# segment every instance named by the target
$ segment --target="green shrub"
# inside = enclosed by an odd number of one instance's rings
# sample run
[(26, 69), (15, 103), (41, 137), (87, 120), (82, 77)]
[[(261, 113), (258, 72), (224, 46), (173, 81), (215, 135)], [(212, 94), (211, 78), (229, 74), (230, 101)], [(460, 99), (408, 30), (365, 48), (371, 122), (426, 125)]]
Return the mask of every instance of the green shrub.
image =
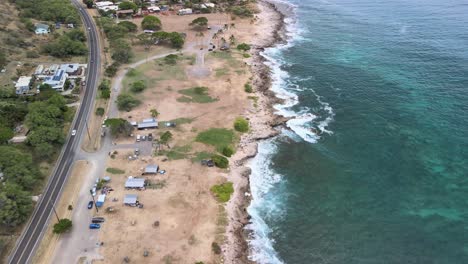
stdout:
[(145, 82), (141, 80), (139, 81), (137, 81), (132, 84), (130, 88), (130, 91), (134, 93), (139, 93), (143, 91), (147, 88)]
[(72, 225), (72, 221), (68, 219), (64, 218), (62, 219), (60, 219), (55, 225), (54, 223), (53, 229), (53, 233), (58, 234), (64, 233), (70, 229), (71, 229)]
[(225, 146), (222, 150), (222, 154), (227, 157), (231, 157), (234, 153), (234, 149), (230, 146)]
[(107, 67), (106, 67), (105, 71), (105, 75), (109, 77), (111, 77), (115, 76), (118, 70), (119, 64), (114, 62), (113, 64), (112, 64)]
[(249, 124), (247, 120), (241, 117), (237, 117), (234, 123), (234, 127), (236, 131), (241, 132), (247, 132), (249, 129)]
[(115, 168), (110, 167), (106, 169), (106, 172), (113, 174), (124, 174), (125, 172), (126, 171), (116, 168)]
[(223, 156), (219, 155), (214, 155), (211, 157), (216, 166), (216, 167), (223, 168), (228, 168), (229, 164), (229, 162), (227, 158)]
[(242, 44), (237, 45), (237, 49), (242, 51), (246, 51), (250, 50), (251, 47), (249, 47), (251, 46), (245, 43), (240, 43)]
[(99, 116), (103, 116), (105, 112), (105, 109), (101, 107), (98, 107), (96, 110), (95, 114)]
[(253, 90), (252, 86), (248, 83), (247, 82), (244, 86), (244, 88), (245, 92), (250, 93), (254, 92), (253, 91)]
[(221, 252), (221, 247), (215, 242), (213, 242), (212, 245), (212, 251), (216, 254), (218, 255), (221, 254), (222, 250)]
[(228, 182), (221, 184), (212, 186), (210, 190), (217, 199), (218, 201), (223, 202), (228, 202), (231, 196), (234, 191), (232, 182)]
[(125, 111), (129, 112), (130, 111), (135, 107), (136, 107), (141, 104), (141, 101), (133, 97), (132, 95), (128, 94), (120, 94), (117, 98), (117, 106), (120, 111)]
[(171, 54), (164, 57), (164, 62), (169, 65), (175, 65), (177, 64), (178, 56), (175, 54)]
[(145, 30), (157, 30), (161, 29), (161, 23), (160, 19), (154, 16), (145, 16), (141, 23), (142, 29)]
[(250, 58), (251, 57), (250, 54), (246, 53), (243, 53), (243, 57), (246, 58)]

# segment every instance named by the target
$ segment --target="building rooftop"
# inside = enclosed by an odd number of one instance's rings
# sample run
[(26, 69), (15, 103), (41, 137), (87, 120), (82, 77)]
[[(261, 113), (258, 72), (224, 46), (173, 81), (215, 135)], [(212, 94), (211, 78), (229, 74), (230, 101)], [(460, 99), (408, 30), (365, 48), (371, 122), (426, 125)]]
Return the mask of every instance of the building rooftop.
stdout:
[(44, 24), (39, 23), (35, 25), (36, 30), (37, 29), (41, 29), (48, 30), (49, 28), (49, 26), (45, 24)]
[(20, 87), (29, 86), (31, 82), (32, 77), (26, 76), (21, 76), (16, 83), (15, 87)]
[(156, 174), (158, 171), (158, 167), (159, 169), (158, 165), (154, 164), (150, 165), (147, 165), (145, 169), (145, 174)]
[(145, 184), (145, 179), (141, 178), (128, 178), (125, 183), (125, 188), (143, 188)]
[(124, 197), (124, 204), (135, 204), (137, 201), (138, 196), (135, 194), (126, 194)]

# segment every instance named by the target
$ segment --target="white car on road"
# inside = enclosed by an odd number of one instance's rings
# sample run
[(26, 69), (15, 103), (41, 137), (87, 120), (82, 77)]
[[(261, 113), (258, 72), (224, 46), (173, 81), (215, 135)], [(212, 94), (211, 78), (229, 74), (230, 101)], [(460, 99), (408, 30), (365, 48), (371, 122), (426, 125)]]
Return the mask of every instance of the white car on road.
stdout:
[(75, 136), (76, 134), (76, 129), (72, 130), (71, 136)]

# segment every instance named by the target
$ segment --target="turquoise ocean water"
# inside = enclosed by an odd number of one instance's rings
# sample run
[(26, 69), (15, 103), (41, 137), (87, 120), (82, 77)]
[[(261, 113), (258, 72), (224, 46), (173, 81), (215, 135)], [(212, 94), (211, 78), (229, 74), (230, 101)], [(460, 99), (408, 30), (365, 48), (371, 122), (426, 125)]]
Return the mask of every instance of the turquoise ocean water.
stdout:
[(288, 12), (288, 43), (266, 50), (264, 54), (269, 60), (274, 80), (273, 88), (285, 101), (284, 105), (276, 107), (279, 113), (293, 118), (280, 136), (260, 144), (259, 154), (252, 162), (251, 188), (254, 199), (248, 210), (252, 216), (250, 245), (254, 249), (251, 258), (261, 263), (426, 263), (468, 263), (468, 0), (291, 0), (280, 5)]

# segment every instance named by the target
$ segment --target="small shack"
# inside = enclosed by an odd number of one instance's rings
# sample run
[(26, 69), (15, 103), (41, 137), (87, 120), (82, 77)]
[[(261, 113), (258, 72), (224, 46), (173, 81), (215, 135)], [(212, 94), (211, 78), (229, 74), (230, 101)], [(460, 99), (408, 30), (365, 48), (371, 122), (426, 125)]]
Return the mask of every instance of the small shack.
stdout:
[(135, 194), (126, 194), (124, 197), (124, 205), (132, 206), (136, 206), (138, 201), (137, 200), (138, 196)]
[(105, 194), (101, 194), (100, 196), (99, 194), (96, 204), (97, 207), (102, 207), (105, 201), (106, 196)]
[(159, 169), (158, 165), (154, 164), (150, 165), (148, 165), (146, 166), (143, 174), (157, 174)]
[(158, 128), (158, 124), (157, 120), (153, 118), (148, 118), (150, 119), (145, 119), (137, 125), (137, 129), (141, 130), (145, 129)]
[(141, 178), (128, 178), (125, 183), (125, 188), (128, 189), (143, 189), (145, 185), (145, 179)]

